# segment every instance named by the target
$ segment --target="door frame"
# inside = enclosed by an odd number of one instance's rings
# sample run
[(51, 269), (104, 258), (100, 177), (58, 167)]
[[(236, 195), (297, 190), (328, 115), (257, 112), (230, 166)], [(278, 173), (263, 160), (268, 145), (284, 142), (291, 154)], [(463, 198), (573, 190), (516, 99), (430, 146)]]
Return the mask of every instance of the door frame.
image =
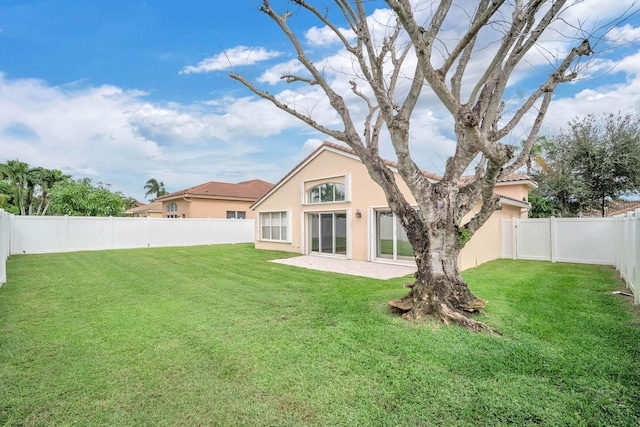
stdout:
[[(352, 226), (351, 213), (351, 209), (346, 208), (344, 209), (323, 209), (305, 210), (301, 212), (301, 238), (300, 247), (303, 248), (303, 253), (309, 255), (313, 255), (331, 257), (335, 257), (351, 259), (352, 257), (352, 246), (351, 241), (352, 235), (351, 230)], [(311, 251), (311, 214), (318, 214), (316, 215), (331, 213), (331, 214), (342, 213), (346, 215), (346, 254), (341, 254), (318, 252)], [(334, 252), (335, 250), (335, 236), (334, 238)]]
[(378, 212), (386, 212), (390, 211), (390, 207), (385, 206), (368, 207), (368, 222), (369, 236), (368, 253), (369, 261), (374, 262), (415, 265), (415, 259), (412, 257), (403, 256), (400, 258), (397, 253), (397, 241), (398, 235), (397, 228), (398, 226), (396, 216), (392, 213), (394, 222), (393, 223), (393, 254), (391, 258), (385, 258), (377, 256), (378, 242), (378, 237), (377, 216)]

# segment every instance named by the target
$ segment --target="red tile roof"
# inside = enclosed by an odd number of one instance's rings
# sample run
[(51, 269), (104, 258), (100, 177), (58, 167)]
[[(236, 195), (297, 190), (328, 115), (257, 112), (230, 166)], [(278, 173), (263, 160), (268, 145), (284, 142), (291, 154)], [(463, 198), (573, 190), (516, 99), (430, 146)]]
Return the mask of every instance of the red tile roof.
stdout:
[(155, 201), (149, 204), (142, 204), (139, 206), (130, 209), (125, 212), (127, 213), (131, 213), (148, 212), (153, 211), (162, 212), (162, 202)]
[[(621, 200), (617, 201), (609, 201), (607, 206), (605, 208), (605, 216), (613, 216), (620, 215), (635, 211), (636, 209), (640, 209), (640, 201), (630, 201)], [(597, 215), (597, 216), (601, 215), (601, 211), (598, 209), (594, 216)]]
[[(503, 183), (523, 181), (534, 181), (529, 176), (514, 174), (510, 174), (498, 180), (499, 183)], [(331, 142), (325, 141), (322, 145), (307, 157), (308, 158), (321, 148), (324, 146), (332, 148), (354, 155), (356, 155), (355, 151), (351, 149)], [(433, 180), (438, 181), (442, 179), (442, 176), (429, 172), (423, 171), (423, 175)], [(397, 169), (397, 163), (389, 160), (383, 159), (386, 165)], [(461, 180), (463, 183), (467, 182), (473, 178), (472, 176), (463, 176)], [(306, 158), (300, 163), (304, 163), (307, 159)]]
[(164, 201), (176, 198), (182, 196), (192, 196), (224, 198), (243, 199), (248, 199), (257, 200), (272, 188), (273, 184), (261, 180), (256, 179), (237, 183), (215, 182), (209, 182), (162, 196), (155, 199), (158, 201)]

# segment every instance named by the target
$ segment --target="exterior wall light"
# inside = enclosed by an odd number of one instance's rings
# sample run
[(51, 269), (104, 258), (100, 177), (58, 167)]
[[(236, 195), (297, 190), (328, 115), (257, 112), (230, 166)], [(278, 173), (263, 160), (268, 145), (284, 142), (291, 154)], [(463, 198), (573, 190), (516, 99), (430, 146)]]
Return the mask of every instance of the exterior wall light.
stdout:
[(362, 216), (362, 214), (360, 210), (358, 209), (357, 208), (355, 215), (356, 218), (361, 218)]

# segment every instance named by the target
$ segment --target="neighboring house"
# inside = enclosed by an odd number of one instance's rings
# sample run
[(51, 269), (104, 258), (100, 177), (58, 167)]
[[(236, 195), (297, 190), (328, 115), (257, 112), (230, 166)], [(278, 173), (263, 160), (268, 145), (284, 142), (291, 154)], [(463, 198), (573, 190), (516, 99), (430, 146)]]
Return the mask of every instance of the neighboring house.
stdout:
[[(413, 263), (412, 249), (404, 231), (387, 206), (383, 191), (370, 177), (365, 167), (352, 150), (336, 144), (325, 142), (279, 181), (275, 186), (250, 208), (258, 213), (256, 224), (256, 248), (340, 257), (367, 261), (401, 263)], [(483, 227), (476, 233), (460, 254), (459, 265), (462, 270), (500, 257), (500, 218), (526, 218), (529, 207), (528, 189), (538, 187), (528, 176), (512, 175), (496, 184), (496, 192), (501, 196), (502, 210), (496, 211)], [(403, 193), (411, 203), (416, 203), (403, 180), (397, 175), (396, 179)], [(387, 160), (386, 165), (397, 174), (396, 164)], [(426, 177), (435, 182), (440, 177), (425, 172)]]
[(149, 204), (143, 204), (134, 208), (128, 209), (124, 214), (131, 215), (134, 217), (141, 217), (162, 218), (162, 202), (155, 201)]
[[(630, 212), (634, 212), (635, 210), (640, 209), (640, 201), (635, 201), (618, 200), (614, 201), (609, 201), (605, 209), (605, 216), (609, 217), (626, 214)], [(599, 211), (591, 216), (600, 216), (602, 211)]]
[(156, 201), (162, 203), (162, 217), (167, 218), (216, 218), (249, 219), (255, 217), (255, 213), (248, 210), (250, 206), (273, 187), (273, 184), (260, 180), (255, 179), (238, 183), (210, 182), (158, 197)]

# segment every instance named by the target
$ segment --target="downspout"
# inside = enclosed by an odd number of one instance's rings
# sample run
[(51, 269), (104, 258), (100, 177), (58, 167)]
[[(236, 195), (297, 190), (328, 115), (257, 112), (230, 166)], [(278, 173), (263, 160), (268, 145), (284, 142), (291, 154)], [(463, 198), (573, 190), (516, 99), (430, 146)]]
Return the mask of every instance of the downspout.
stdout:
[(189, 215), (188, 218), (191, 218), (191, 206), (190, 206), (192, 201), (186, 198), (187, 195), (185, 193), (182, 198), (183, 198), (183, 200), (189, 203), (189, 206), (188, 211)]

